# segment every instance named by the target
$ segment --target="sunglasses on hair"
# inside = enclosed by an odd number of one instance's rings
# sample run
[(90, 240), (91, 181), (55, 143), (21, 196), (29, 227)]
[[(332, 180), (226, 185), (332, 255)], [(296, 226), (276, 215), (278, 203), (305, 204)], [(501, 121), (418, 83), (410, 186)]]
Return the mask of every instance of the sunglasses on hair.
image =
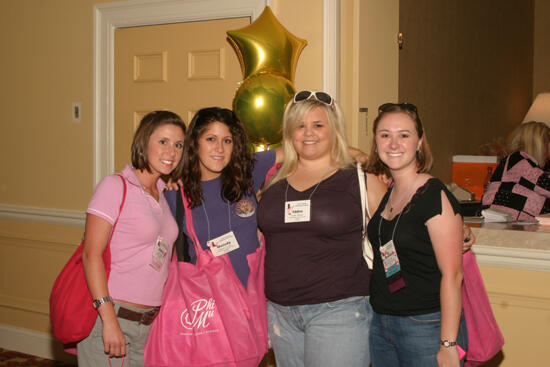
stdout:
[(301, 91), (295, 94), (293, 99), (295, 103), (302, 101), (307, 100), (313, 97), (314, 99), (327, 105), (330, 106), (333, 104), (333, 99), (328, 93), (320, 91), (312, 91), (304, 90), (306, 91)]
[(411, 111), (417, 113), (417, 108), (414, 104), (408, 103), (404, 102), (406, 103), (386, 103), (379, 106), (378, 110), (379, 114), (381, 112), (385, 112), (392, 107), (400, 107), (401, 109)]

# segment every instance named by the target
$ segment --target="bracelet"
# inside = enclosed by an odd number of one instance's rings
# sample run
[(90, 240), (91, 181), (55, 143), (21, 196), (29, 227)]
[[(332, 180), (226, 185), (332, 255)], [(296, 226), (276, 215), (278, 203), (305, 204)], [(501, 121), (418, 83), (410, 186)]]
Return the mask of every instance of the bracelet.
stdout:
[(100, 299), (93, 300), (93, 307), (96, 309), (103, 304), (107, 302), (109, 302), (113, 303), (113, 299), (109, 296), (105, 296), (107, 297), (98, 298)]
[(441, 346), (443, 346), (447, 348), (449, 348), (457, 345), (457, 343), (456, 341), (442, 340), (441, 341)]

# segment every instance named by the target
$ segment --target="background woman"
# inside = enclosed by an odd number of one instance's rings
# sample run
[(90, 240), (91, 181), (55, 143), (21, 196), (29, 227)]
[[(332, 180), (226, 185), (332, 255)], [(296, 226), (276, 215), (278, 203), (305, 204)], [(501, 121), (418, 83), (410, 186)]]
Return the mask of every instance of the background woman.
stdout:
[[(255, 194), (263, 184), (267, 171), (276, 163), (277, 155), (281, 156), (280, 149), (251, 154), (247, 136), (243, 126), (231, 110), (216, 107), (200, 109), (191, 121), (185, 141), (182, 178), (184, 192), (192, 209), (193, 221), (196, 233), (203, 249), (209, 249), (208, 242), (230, 232), (234, 234), (238, 247), (232, 247), (228, 254), (237, 276), (246, 288), (249, 269), (246, 256), (256, 251), (259, 246), (257, 231), (256, 206)], [(177, 191), (168, 191), (166, 195), (175, 217), (176, 199)], [(196, 261), (194, 246), (189, 246), (189, 253), (192, 263)], [(186, 224), (184, 230), (188, 236)]]
[[(268, 329), (278, 367), (308, 366), (369, 366), (368, 333), (371, 313), (367, 298), (369, 286), (370, 272), (362, 255), (362, 215), (357, 171), (349, 154), (344, 131), (344, 119), (339, 107), (329, 94), (322, 92), (301, 91), (286, 107), (283, 124), (284, 163), (262, 194), (258, 210), (258, 221), (266, 240), (266, 295), (268, 299)], [(387, 188), (379, 181), (375, 179), (381, 187), (382, 192)]]
[(369, 159), (369, 168), (372, 172), (381, 173), (387, 170), (393, 179), (394, 185), (384, 197), (368, 225), (368, 235), (374, 250), (374, 267), (371, 282), (371, 302), (374, 312), (370, 336), (371, 357), (374, 367), (411, 366), (459, 366), (458, 344), (466, 349), (466, 330), (462, 317), (461, 289), (462, 277), (462, 222), (457, 201), (447, 190), (441, 181), (427, 174), (432, 162), (431, 154), (416, 107), (411, 104), (395, 104), (390, 103), (381, 106), (373, 127), (374, 135), (373, 147)]
[(508, 147), (509, 155), (500, 162), (492, 177), (489, 185), (482, 199), (482, 204), (494, 206), (511, 214), (517, 220), (533, 220), (535, 216), (539, 214), (550, 213), (550, 174), (542, 169), (550, 160), (550, 127), (540, 122), (528, 122), (522, 124), (515, 129)]
[[(119, 212), (123, 191), (123, 183), (120, 176), (112, 175), (104, 178), (98, 185), (88, 206), (82, 259), (89, 289), (99, 312), (98, 318), (90, 335), (78, 344), (78, 366), (109, 366), (108, 357), (127, 356), (127, 365), (144, 366), (144, 346), (153, 320), (161, 303), (163, 289), (168, 273), (167, 254), (171, 254), (172, 245), (177, 236), (177, 225), (171, 215), (163, 193), (165, 185), (160, 176), (181, 177), (182, 157), (185, 126), (179, 116), (169, 111), (156, 111), (148, 114), (143, 118), (134, 136), (131, 155), (132, 165), (128, 164), (120, 174), (126, 182), (127, 191), (123, 209)], [(110, 243), (111, 259), (111, 272), (107, 281), (102, 255), (108, 241), (111, 230), (118, 217), (118, 222)], [(112, 359), (113, 366), (121, 366), (122, 358)]]

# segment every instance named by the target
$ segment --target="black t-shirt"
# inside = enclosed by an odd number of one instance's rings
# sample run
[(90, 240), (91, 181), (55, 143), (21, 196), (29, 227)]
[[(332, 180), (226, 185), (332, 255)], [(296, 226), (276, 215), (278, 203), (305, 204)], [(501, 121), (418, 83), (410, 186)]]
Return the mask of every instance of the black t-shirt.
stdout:
[[(390, 191), (385, 195), (378, 209), (369, 223), (367, 228), (368, 236), (373, 247), (374, 255), (373, 272), (370, 290), (372, 307), (377, 313), (403, 316), (436, 312), (440, 310), (440, 287), (441, 275), (426, 225), (427, 220), (442, 213), (441, 193), (442, 189), (452, 206), (455, 214), (460, 212), (459, 203), (439, 179), (431, 178), (414, 194), (410, 202), (405, 207), (399, 219), (399, 215), (389, 221), (380, 216), (389, 197)], [(394, 243), (401, 268), (401, 274), (406, 286), (394, 293), (390, 293), (379, 249), (391, 239), (396, 224)], [(380, 227), (380, 238), (378, 233)]]
[[(321, 182), (317, 188), (313, 187), (301, 192), (294, 190), (284, 179), (275, 184), (263, 194), (258, 207), (258, 223), (265, 237), (267, 254), (265, 263), (266, 295), (269, 300), (282, 305), (290, 305), (313, 304), (333, 301), (353, 296), (363, 296), (368, 295), (370, 272), (362, 255), (362, 221), (360, 195), (357, 172), (355, 167), (339, 171)], [(307, 200), (312, 193), (310, 218), (310, 222), (284, 223), (285, 203), (285, 190), (288, 201)]]

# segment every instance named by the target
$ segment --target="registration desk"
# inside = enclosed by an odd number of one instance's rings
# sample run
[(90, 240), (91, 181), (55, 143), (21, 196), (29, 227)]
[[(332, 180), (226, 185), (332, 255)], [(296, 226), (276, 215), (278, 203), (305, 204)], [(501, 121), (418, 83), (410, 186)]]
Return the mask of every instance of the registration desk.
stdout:
[(496, 318), (503, 333), (506, 343), (501, 353), (485, 366), (511, 367), (516, 366), (550, 366), (548, 354), (550, 335), (550, 227), (533, 224), (501, 223), (481, 223), (475, 221), (469, 224), (477, 240), (473, 248), (480, 268)]

